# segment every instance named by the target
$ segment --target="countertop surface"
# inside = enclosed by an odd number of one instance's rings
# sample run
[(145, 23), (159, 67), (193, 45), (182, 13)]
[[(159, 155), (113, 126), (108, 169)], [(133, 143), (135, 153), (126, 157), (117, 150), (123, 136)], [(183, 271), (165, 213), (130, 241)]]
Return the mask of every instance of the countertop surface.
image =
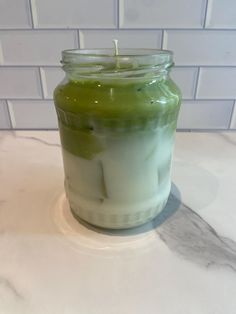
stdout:
[(1, 131), (0, 137), (0, 314), (157, 314), (236, 314), (236, 133), (177, 133), (173, 165), (172, 190), (167, 206), (157, 218), (144, 226), (127, 231), (106, 232), (80, 224), (72, 217), (63, 191), (63, 170), (58, 131), (21, 131), (13, 132)]

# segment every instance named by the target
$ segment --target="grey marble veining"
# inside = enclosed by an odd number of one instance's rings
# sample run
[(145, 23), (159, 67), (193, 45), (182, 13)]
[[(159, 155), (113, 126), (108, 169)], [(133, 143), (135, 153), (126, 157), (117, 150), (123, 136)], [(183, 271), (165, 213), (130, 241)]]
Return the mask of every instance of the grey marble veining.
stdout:
[(236, 134), (230, 133), (181, 133), (177, 134), (173, 171), (173, 188), (166, 207), (156, 219), (140, 227), (124, 231), (106, 231), (82, 224), (74, 219), (65, 200), (63, 188), (63, 169), (58, 132), (19, 131), (0, 133), (0, 299), (0, 314), (122, 314), (127, 313), (144, 314), (234, 314), (236, 306), (236, 212), (234, 208), (236, 201), (235, 185), (236, 159)]
[(15, 137), (19, 139), (23, 139), (36, 141), (40, 143), (44, 144), (48, 146), (51, 146), (60, 147), (61, 145), (57, 143), (52, 143), (45, 141), (47, 140), (42, 139), (32, 136), (23, 136), (16, 134)]
[(236, 146), (236, 140), (232, 138), (232, 136), (227, 135), (229, 134), (219, 133), (220, 138), (221, 136), (226, 142), (227, 140), (227, 143), (231, 144), (235, 146)]
[[(178, 197), (171, 193), (165, 208), (154, 220), (136, 228), (125, 230), (104, 230), (90, 225), (82, 221), (79, 222), (95, 232), (106, 234), (112, 236), (118, 236), (125, 237), (140, 234), (154, 230), (160, 238), (170, 249), (170, 250), (183, 258), (188, 260), (202, 267), (212, 267), (214, 266), (225, 267), (236, 272), (236, 242), (219, 235), (214, 228), (207, 223), (202, 217), (193, 210), (181, 202), (179, 193)], [(176, 195), (176, 187), (174, 187), (175, 193)]]
[[(221, 266), (226, 267), (236, 272), (236, 244), (233, 240), (229, 241), (225, 238), (220, 236), (213, 227), (212, 227), (199, 215), (181, 202), (178, 209), (163, 222), (156, 230), (161, 239), (163, 240), (170, 249), (185, 258), (193, 262), (206, 267), (217, 266)], [(175, 196), (171, 195), (169, 202), (178, 202)]]
[(1, 289), (5, 290), (6, 293), (8, 290), (8, 294), (9, 294), (14, 298), (20, 299), (24, 298), (22, 296), (17, 290), (13, 283), (8, 279), (4, 277), (1, 277), (0, 275), (0, 285)]

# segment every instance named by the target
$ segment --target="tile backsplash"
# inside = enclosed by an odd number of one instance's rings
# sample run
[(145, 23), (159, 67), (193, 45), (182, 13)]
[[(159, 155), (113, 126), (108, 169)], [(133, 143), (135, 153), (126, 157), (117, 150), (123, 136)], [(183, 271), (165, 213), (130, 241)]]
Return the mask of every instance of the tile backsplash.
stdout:
[(118, 38), (120, 47), (138, 48), (136, 47), (169, 49), (174, 51), (176, 67), (172, 70), (172, 76), (182, 90), (183, 96), (183, 102), (177, 128), (190, 130), (221, 129), (236, 129), (236, 0), (230, 0), (89, 0), (0, 0), (0, 129), (57, 129), (57, 121), (52, 99), (54, 87), (63, 79), (63, 73), (60, 67), (61, 50), (75, 48), (101, 48), (112, 47), (112, 38)]

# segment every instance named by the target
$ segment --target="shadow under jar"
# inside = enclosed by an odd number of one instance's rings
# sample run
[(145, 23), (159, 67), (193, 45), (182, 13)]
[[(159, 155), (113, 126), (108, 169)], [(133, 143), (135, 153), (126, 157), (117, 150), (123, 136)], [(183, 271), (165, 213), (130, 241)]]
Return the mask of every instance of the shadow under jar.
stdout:
[(54, 92), (54, 100), (57, 113), (62, 147), (65, 176), (65, 191), (72, 211), (75, 216), (87, 222), (100, 227), (119, 229), (132, 227), (140, 225), (154, 218), (164, 207), (170, 192), (171, 182), (170, 170), (176, 125), (181, 99), (180, 91), (168, 74), (173, 64), (173, 52), (162, 50), (134, 49), (121, 49), (119, 56), (114, 56), (113, 51), (109, 49), (102, 50), (67, 50), (62, 52), (62, 62), (66, 77), (56, 88)]

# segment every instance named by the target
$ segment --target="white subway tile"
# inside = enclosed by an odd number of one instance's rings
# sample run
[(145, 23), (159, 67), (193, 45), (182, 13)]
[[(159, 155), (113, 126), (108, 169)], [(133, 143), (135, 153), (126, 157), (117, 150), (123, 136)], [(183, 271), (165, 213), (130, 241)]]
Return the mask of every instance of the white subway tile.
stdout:
[(180, 113), (178, 121), (178, 128), (181, 129), (224, 129), (228, 128), (230, 120), (233, 105), (233, 101), (226, 101), (184, 101), (181, 107)]
[(34, 20), (36, 26), (43, 28), (61, 28), (63, 27), (68, 28), (72, 27), (89, 28), (116, 28), (116, 0), (66, 0), (68, 1), (62, 0), (33, 0), (32, 4), (34, 12)]
[(236, 98), (236, 67), (220, 67), (218, 68), (202, 68), (200, 71), (199, 81), (198, 85), (197, 98), (218, 99), (229, 99)]
[(236, 129), (236, 100), (235, 102), (233, 111), (232, 118), (230, 128), (232, 129)]
[(18, 101), (11, 101), (9, 102), (13, 112), (14, 112), (15, 128), (24, 129), (48, 129), (57, 128), (57, 122), (56, 113), (54, 107), (53, 101), (47, 101), (37, 100), (33, 101), (27, 100), (20, 100)]
[[(44, 28), (59, 28), (63, 27), (68, 28), (73, 28), (77, 27), (84, 28), (115, 28), (117, 23), (116, 22), (116, 6), (116, 0), (98, 0), (100, 1), (92, 0), (49, 0), (33, 0), (33, 3), (35, 15), (35, 23), (37, 27)], [(56, 15), (55, 12), (55, 8), (57, 8)]]
[(119, 41), (119, 47), (124, 48), (161, 48), (161, 31), (151, 30), (85, 30), (80, 32), (80, 44), (81, 48), (112, 48), (113, 44), (112, 39), (117, 38)]
[(43, 87), (44, 97), (48, 99), (52, 99), (53, 97), (53, 92), (56, 86), (61, 82), (65, 75), (65, 74), (62, 69), (58, 67), (44, 67), (46, 68), (41, 68), (41, 72), (42, 82)]
[(181, 90), (182, 94), (182, 97), (185, 99), (190, 99), (194, 97), (195, 87), (196, 84), (197, 70), (198, 72), (197, 68), (180, 68), (174, 67), (171, 73), (171, 76), (172, 78)]
[(0, 101), (0, 129), (7, 129), (11, 128), (10, 118), (9, 115), (6, 102), (1, 100)]
[(29, 5), (29, 0), (0, 0), (0, 28), (30, 28), (31, 26), (30, 10)]
[(198, 30), (174, 31), (168, 30), (164, 32), (164, 48), (169, 49), (174, 51), (175, 57), (175, 61), (177, 65), (236, 65), (236, 31), (230, 31)]
[(8, 65), (59, 65), (61, 57), (61, 51), (65, 49), (76, 48), (77, 46), (77, 36), (76, 31), (68, 30), (59, 31), (59, 30), (27, 30), (23, 31), (0, 31), (0, 56), (3, 55), (0, 59), (0, 63)]
[(138, 28), (175, 28), (173, 27), (182, 28), (192, 28), (201, 27), (203, 22), (203, 18), (205, 5), (205, 0), (180, 0), (176, 1), (170, 0), (120, 0), (120, 23), (121, 27), (127, 28), (131, 27)]
[(32, 68), (2, 67), (0, 71), (0, 98), (41, 98), (42, 95), (39, 76), (39, 72), (37, 68)]
[(234, 0), (208, 0), (208, 9), (206, 23), (206, 27), (213, 28), (235, 28), (236, 26), (236, 1)]

